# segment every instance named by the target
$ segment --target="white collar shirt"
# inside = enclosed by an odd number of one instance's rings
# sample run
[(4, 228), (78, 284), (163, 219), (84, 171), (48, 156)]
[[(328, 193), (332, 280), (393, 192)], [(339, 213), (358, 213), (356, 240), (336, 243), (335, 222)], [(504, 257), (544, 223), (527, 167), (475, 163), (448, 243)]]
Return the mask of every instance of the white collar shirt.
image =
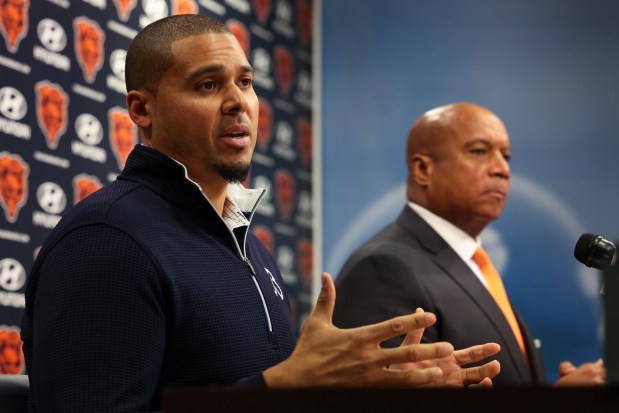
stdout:
[(413, 209), (423, 220), (435, 230), (438, 234), (456, 253), (470, 268), (484, 286), (487, 288), (487, 284), (477, 264), (472, 259), (473, 254), (481, 245), (481, 241), (479, 237), (473, 238), (461, 229), (450, 222), (437, 215), (425, 208), (412, 202), (408, 202), (409, 207)]

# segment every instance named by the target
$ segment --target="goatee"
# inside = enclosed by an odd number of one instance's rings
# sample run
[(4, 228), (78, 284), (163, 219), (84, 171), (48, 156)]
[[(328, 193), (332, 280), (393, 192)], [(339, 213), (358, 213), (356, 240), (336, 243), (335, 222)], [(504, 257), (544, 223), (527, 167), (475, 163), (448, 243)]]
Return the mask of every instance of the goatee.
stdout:
[(231, 183), (235, 183), (243, 181), (247, 176), (249, 172), (250, 168), (250, 164), (235, 164), (233, 165), (215, 165), (215, 169), (220, 175), (222, 177), (227, 180)]

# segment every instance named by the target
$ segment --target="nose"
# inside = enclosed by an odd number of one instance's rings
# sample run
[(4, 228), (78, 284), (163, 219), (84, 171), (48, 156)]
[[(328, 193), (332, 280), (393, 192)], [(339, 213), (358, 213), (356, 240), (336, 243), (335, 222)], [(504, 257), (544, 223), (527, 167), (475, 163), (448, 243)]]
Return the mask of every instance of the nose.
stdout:
[(491, 175), (506, 179), (510, 179), (510, 168), (509, 163), (505, 156), (501, 151), (497, 151), (495, 156), (493, 157), (493, 161), (491, 167)]
[(229, 115), (235, 115), (243, 112), (247, 110), (248, 103), (243, 93), (239, 87), (235, 84), (229, 86), (226, 91), (225, 98), (222, 107), (222, 113)]

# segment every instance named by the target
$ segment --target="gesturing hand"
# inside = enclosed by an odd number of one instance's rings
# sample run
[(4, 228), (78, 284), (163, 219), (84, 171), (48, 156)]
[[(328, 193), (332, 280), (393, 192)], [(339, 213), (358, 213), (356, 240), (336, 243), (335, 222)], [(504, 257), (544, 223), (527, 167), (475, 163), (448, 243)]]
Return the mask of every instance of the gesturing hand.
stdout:
[[(423, 385), (423, 387), (463, 387), (464, 385), (471, 384), (478, 387), (491, 387), (492, 383), (491, 379), (497, 375), (500, 371), (500, 363), (494, 360), (480, 366), (465, 368), (461, 367), (479, 361), (496, 354), (500, 351), (500, 346), (495, 343), (488, 343), (454, 351), (452, 354), (445, 357), (407, 363), (391, 366), (392, 369), (404, 370), (437, 367), (443, 371), (443, 375), (435, 380)], [(414, 345), (420, 343), (425, 328), (423, 328), (409, 332), (403, 341), (402, 346)], [(416, 314), (422, 314), (425, 312), (421, 309), (417, 309)]]
[[(380, 343), (390, 338), (428, 327), (436, 322), (436, 317), (430, 313), (420, 313), (397, 317), (377, 324), (351, 329), (339, 329), (332, 324), (332, 316), (335, 303), (335, 288), (329, 274), (322, 273), (322, 289), (315, 308), (305, 322), (295, 350), (287, 360), (266, 370), (264, 376), (267, 386), (272, 388), (291, 387), (411, 387), (427, 385), (441, 380), (444, 375), (442, 365), (452, 367), (446, 363), (439, 363), (438, 361), (452, 356), (453, 346), (448, 343), (418, 344), (404, 345), (394, 349), (380, 349)], [(391, 369), (386, 366), (397, 364), (421, 362), (425, 360), (436, 360), (427, 364), (405, 369)]]
[(595, 362), (584, 363), (577, 367), (568, 361), (562, 362), (559, 367), (559, 378), (554, 385), (556, 387), (573, 387), (596, 386), (601, 386), (606, 385), (606, 369), (601, 358)]

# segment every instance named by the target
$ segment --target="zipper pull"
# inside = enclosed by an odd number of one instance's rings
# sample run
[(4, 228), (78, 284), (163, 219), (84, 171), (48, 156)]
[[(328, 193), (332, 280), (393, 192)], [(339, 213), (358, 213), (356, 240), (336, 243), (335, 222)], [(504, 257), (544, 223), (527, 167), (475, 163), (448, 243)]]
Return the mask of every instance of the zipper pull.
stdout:
[(254, 277), (255, 275), (256, 277), (256, 273), (253, 267), (253, 266), (248, 258), (244, 257), (243, 259), (248, 266), (251, 271)]

